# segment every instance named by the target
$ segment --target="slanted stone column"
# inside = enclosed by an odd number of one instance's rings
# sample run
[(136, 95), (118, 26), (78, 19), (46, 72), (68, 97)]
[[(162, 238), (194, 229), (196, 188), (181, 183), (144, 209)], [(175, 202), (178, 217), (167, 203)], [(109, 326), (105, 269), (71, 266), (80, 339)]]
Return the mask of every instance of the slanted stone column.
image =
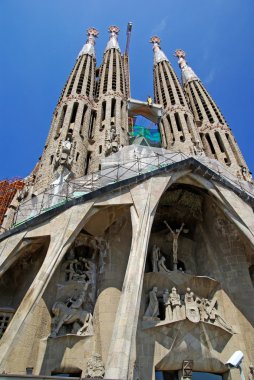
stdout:
[(136, 333), (143, 281), (148, 245), (153, 221), (157, 204), (169, 181), (170, 177), (157, 177), (135, 187), (131, 192), (134, 204), (131, 208), (131, 213), (133, 230), (132, 243), (128, 264), (126, 272), (121, 296), (119, 304), (106, 366), (105, 379), (116, 379), (127, 380), (129, 372), (132, 372), (131, 361), (132, 344), (134, 340)]
[[(77, 236), (84, 225), (89, 212), (93, 204), (93, 200), (84, 204), (74, 206), (54, 218), (50, 223), (51, 239), (47, 254), (41, 267), (37, 275), (18, 308), (8, 327), (8, 329), (2, 338), (0, 344), (0, 372), (5, 369), (5, 364), (11, 351), (15, 349), (17, 335), (22, 333), (26, 327), (27, 319), (33, 309), (40, 299), (56, 269), (69, 248)], [(38, 231), (40, 237), (41, 230), (39, 226)], [(13, 254), (8, 249), (10, 255)], [(34, 230), (34, 237), (36, 233)], [(20, 238), (22, 239), (22, 234)]]

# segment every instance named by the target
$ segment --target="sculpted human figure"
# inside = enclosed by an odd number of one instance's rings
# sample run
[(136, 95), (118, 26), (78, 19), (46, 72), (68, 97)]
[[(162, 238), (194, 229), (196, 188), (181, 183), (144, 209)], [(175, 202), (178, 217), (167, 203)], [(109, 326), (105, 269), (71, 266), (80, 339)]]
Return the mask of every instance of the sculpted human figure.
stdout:
[(212, 301), (206, 300), (206, 312), (208, 316), (208, 322), (212, 323), (216, 323), (220, 325), (223, 328), (233, 333), (232, 327), (222, 318), (216, 307), (217, 303), (217, 299), (215, 298), (211, 300)]
[(209, 318), (209, 316), (207, 312), (207, 307), (208, 299), (202, 298), (198, 304), (198, 306), (200, 313), (200, 320), (204, 322), (207, 322)]
[(179, 230), (173, 231), (166, 221), (164, 219), (164, 222), (167, 227), (172, 235), (173, 239), (173, 256), (174, 270), (177, 270), (177, 264), (178, 258), (177, 260), (178, 244), (178, 239), (180, 234), (183, 229), (184, 225), (184, 223), (183, 222)]
[(194, 294), (189, 287), (187, 289), (184, 300), (185, 300), (186, 317), (191, 321), (195, 323), (196, 323), (200, 321), (200, 314), (197, 302), (196, 301)]
[(180, 296), (177, 292), (176, 288), (174, 287), (173, 287), (171, 292), (169, 296), (171, 305), (172, 305), (173, 319), (173, 320), (177, 320), (182, 319), (181, 310), (181, 303)]
[(171, 273), (169, 272), (172, 272), (168, 269), (167, 268), (165, 264), (165, 260), (166, 260), (164, 256), (161, 256), (161, 257), (158, 262), (158, 266), (159, 272)]
[(158, 272), (158, 264), (160, 253), (160, 248), (155, 244), (153, 245), (152, 256), (152, 271), (154, 272)]
[(149, 302), (148, 306), (144, 315), (146, 317), (158, 317), (159, 313), (159, 305), (157, 297), (157, 287), (153, 287), (153, 288), (149, 293)]
[(167, 289), (165, 289), (163, 295), (163, 300), (165, 308), (165, 319), (169, 321), (172, 321), (173, 317), (171, 305), (169, 293), (169, 290)]

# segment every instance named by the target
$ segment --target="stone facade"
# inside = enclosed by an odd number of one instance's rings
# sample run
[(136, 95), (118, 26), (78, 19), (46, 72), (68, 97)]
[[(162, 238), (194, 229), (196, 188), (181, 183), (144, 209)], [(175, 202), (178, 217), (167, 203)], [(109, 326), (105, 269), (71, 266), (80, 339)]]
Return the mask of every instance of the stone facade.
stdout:
[[(128, 171), (133, 170), (133, 157), (137, 157), (139, 148), (142, 154), (138, 159), (138, 171), (141, 164), (148, 165), (148, 170), (97, 188), (90, 182), (80, 195), (57, 203), (0, 235), (0, 378), (7, 375), (14, 379), (30, 371), (35, 376), (52, 376), (61, 375), (88, 378), (100, 378), (120, 380), (154, 379), (190, 379), (197, 372), (216, 374), (224, 380), (238, 380), (239, 373), (225, 364), (234, 351), (241, 350), (244, 356), (243, 372), (253, 377), (254, 345), (254, 250), (253, 185), (243, 180), (238, 187), (239, 178), (232, 176), (230, 180), (221, 172), (212, 170), (205, 156), (202, 144), (198, 143), (199, 130), (196, 126), (184, 93), (165, 55), (160, 48), (158, 38), (153, 38), (155, 58), (154, 70), (156, 101), (163, 102), (163, 90), (166, 101), (160, 129), (170, 117), (175, 138), (173, 141), (169, 124), (162, 134), (163, 146), (172, 151), (178, 150), (191, 155), (188, 159), (180, 157), (176, 163), (150, 164), (151, 155), (160, 156), (156, 148), (142, 146), (128, 152), (127, 109), (128, 84), (117, 39), (118, 28), (113, 25), (99, 72), (95, 72), (94, 41), (97, 31), (91, 27), (87, 42), (81, 51), (59, 101), (47, 142), (35, 180), (31, 201), (36, 211), (40, 202), (37, 193), (58, 176), (79, 176), (97, 169), (103, 156), (106, 169), (113, 170), (124, 160)], [(180, 131), (172, 120), (177, 112), (181, 125)], [(171, 105), (171, 90), (176, 103)], [(71, 122), (75, 110), (75, 122)]]

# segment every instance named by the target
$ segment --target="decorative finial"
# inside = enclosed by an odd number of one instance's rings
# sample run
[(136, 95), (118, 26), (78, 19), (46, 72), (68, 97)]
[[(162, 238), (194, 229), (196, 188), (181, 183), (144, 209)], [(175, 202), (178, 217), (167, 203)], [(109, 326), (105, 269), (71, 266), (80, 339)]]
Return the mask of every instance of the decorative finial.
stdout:
[(110, 49), (116, 49), (120, 51), (120, 48), (118, 43), (117, 36), (120, 30), (119, 27), (113, 25), (109, 27), (110, 37), (110, 39), (106, 47), (105, 52)]
[(186, 53), (182, 50), (181, 49), (177, 49), (175, 52), (174, 56), (178, 57), (178, 63), (180, 68), (183, 69), (187, 67), (187, 64), (185, 60)]
[(161, 49), (160, 44), (161, 39), (157, 36), (152, 36), (149, 41), (151, 43), (153, 43), (154, 59), (154, 65), (155, 65), (160, 62), (164, 61), (168, 61), (168, 59), (164, 53)]
[(116, 26), (112, 25), (114, 26), (110, 26), (109, 28), (109, 32), (111, 33), (118, 34), (120, 30), (120, 28)]
[(93, 27), (89, 28), (88, 27), (87, 32), (88, 38), (85, 44), (80, 52), (78, 56), (78, 58), (82, 55), (87, 54), (93, 56), (95, 59), (95, 48), (94, 50), (95, 42), (95, 38), (97, 38), (99, 33), (97, 29)]
[(157, 36), (153, 36), (151, 37), (149, 42), (152, 43), (160, 45), (160, 41), (161, 41), (159, 37)]
[(87, 35), (89, 36), (98, 37), (99, 33), (97, 29), (93, 27), (89, 28), (87, 30)]
[(176, 50), (174, 55), (179, 58), (185, 58), (186, 54), (183, 50), (179, 49)]
[(178, 63), (180, 68), (181, 68), (182, 74), (182, 78), (183, 84), (185, 84), (190, 81), (199, 79), (191, 68), (187, 63), (185, 59), (186, 55), (185, 51), (184, 51), (181, 49), (177, 49), (175, 52), (174, 57), (175, 55), (178, 59)]

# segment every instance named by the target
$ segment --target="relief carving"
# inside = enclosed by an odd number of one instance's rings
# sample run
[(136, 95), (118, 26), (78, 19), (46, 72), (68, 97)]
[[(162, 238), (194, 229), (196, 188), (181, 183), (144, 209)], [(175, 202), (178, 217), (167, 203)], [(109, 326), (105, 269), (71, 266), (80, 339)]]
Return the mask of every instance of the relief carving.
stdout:
[(163, 293), (158, 291), (157, 287), (154, 287), (149, 293), (149, 304), (144, 315), (143, 320), (153, 320), (158, 321), (159, 311), (159, 299), (162, 297), (165, 315), (165, 319), (159, 321), (166, 324), (187, 319), (194, 323), (203, 322), (219, 326), (232, 334), (234, 333), (232, 328), (223, 318), (218, 309), (218, 302), (216, 297), (210, 300), (206, 298), (201, 298), (195, 295), (188, 287), (185, 294), (179, 294), (174, 286), (170, 293), (168, 289), (164, 289)]
[(87, 368), (85, 374), (86, 377), (89, 378), (103, 378), (105, 373), (105, 368), (100, 354), (96, 353), (88, 360), (87, 364)]
[(60, 301), (55, 302), (52, 308), (52, 312), (54, 316), (52, 322), (52, 331), (49, 337), (55, 337), (59, 335), (65, 335), (65, 333), (61, 333), (61, 328), (65, 325), (70, 325), (69, 333), (84, 336), (93, 334), (93, 319), (92, 315), (89, 311), (85, 310), (84, 306), (88, 284), (86, 284), (83, 292), (76, 296), (74, 295), (71, 297), (67, 298), (64, 302)]

